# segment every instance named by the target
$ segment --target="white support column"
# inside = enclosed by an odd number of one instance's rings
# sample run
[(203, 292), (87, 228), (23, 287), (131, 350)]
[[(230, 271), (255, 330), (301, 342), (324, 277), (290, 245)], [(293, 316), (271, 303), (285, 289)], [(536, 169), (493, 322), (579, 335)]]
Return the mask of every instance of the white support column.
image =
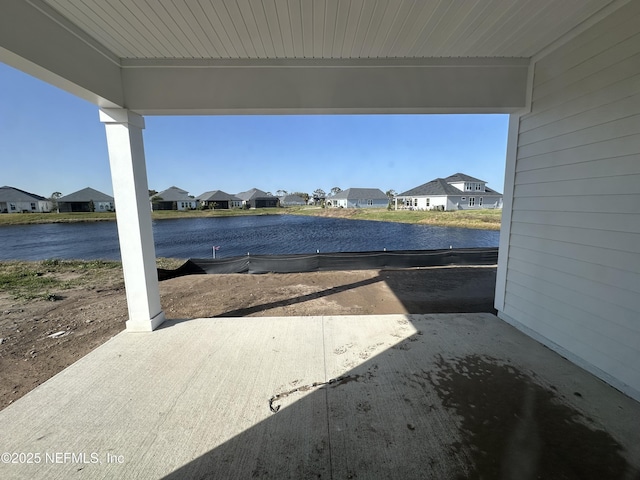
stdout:
[(161, 309), (157, 276), (155, 250), (152, 229), (151, 215), (142, 132), (144, 128), (144, 118), (126, 109), (100, 109), (100, 119), (105, 125), (116, 210), (118, 231), (129, 315), (129, 319), (126, 323), (127, 330), (133, 332), (152, 331), (166, 319)]

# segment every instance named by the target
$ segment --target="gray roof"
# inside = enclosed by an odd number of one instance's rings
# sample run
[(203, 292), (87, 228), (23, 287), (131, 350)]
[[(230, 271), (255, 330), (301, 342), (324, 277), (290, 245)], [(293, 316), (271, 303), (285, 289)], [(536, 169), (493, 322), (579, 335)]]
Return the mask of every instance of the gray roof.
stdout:
[(241, 192), (236, 194), (237, 197), (244, 201), (252, 200), (258, 198), (268, 198), (274, 196), (267, 194), (267, 193), (256, 188), (254, 188), (245, 192)]
[(486, 181), (481, 180), (462, 173), (456, 173), (444, 179), (444, 180), (449, 183), (466, 182), (475, 182), (486, 183)]
[(293, 202), (298, 203), (306, 203), (304, 199), (301, 197), (297, 195), (292, 195), (291, 194), (280, 197), (280, 202), (283, 203), (289, 203)]
[(21, 190), (14, 187), (8, 186), (0, 187), (0, 202), (28, 202), (41, 201), (46, 200), (44, 197)]
[(88, 187), (70, 194), (59, 198), (58, 201), (62, 203), (69, 202), (87, 202), (91, 201), (98, 202), (114, 202), (114, 198), (110, 196), (91, 188)]
[(165, 190), (154, 195), (149, 198), (159, 197), (163, 200), (160, 201), (170, 202), (177, 201), (194, 201), (194, 198), (189, 197), (188, 192), (184, 190), (174, 186), (172, 186)]
[(240, 198), (234, 195), (225, 192), (220, 190), (215, 190), (213, 191), (204, 192), (204, 193), (197, 197), (197, 200), (202, 201), (240, 201)]
[(386, 194), (379, 189), (373, 188), (348, 188), (350, 189), (343, 190), (327, 199), (382, 199), (387, 200), (388, 198)]
[(436, 179), (402, 193), (398, 196), (429, 196), (427, 195), (438, 196), (455, 195), (464, 194), (460, 190), (450, 185), (442, 178), (436, 178)]
[(468, 195), (472, 193), (480, 193), (484, 195), (501, 195), (501, 194), (485, 186), (485, 192), (471, 191), (464, 192), (449, 184), (461, 181), (486, 183), (485, 182), (463, 174), (458, 173), (444, 179), (438, 178), (409, 190), (398, 195), (399, 196), (453, 196)]

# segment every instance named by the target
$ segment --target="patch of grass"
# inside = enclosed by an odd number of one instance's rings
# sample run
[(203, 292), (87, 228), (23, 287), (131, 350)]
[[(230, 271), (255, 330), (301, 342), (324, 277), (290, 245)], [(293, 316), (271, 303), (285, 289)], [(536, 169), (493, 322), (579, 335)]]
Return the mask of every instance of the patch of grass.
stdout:
[[(27, 301), (37, 299), (53, 301), (62, 299), (58, 292), (74, 288), (83, 288), (89, 290), (104, 288), (120, 287), (124, 285), (121, 262), (117, 261), (93, 260), (71, 260), (50, 259), (41, 261), (0, 261), (0, 292), (8, 294), (14, 299)], [(159, 257), (156, 262), (158, 268), (172, 270), (181, 266), (186, 261), (183, 259)]]
[(233, 209), (205, 210), (188, 210), (184, 211), (170, 210), (160, 210), (152, 212), (152, 218), (155, 220), (182, 218), (199, 218), (216, 217), (249, 216), (275, 215), (284, 213), (286, 209), (282, 208), (263, 208), (248, 210), (235, 208)]
[(391, 210), (375, 208), (350, 209), (338, 208), (307, 208), (291, 208), (288, 213), (302, 215), (319, 216), (337, 218), (346, 218), (350, 219), (421, 224), (449, 227), (500, 230), (502, 210), (490, 209), (476, 210), (442, 211)]
[(0, 262), (0, 291), (7, 293), (16, 299), (31, 300), (36, 299), (57, 300), (61, 298), (56, 292), (81, 286), (93, 289), (102, 284), (114, 285), (122, 282), (121, 266), (120, 262), (97, 260), (86, 261), (74, 260), (61, 260), (53, 259), (36, 262), (16, 261)]
[[(9, 225), (43, 224), (50, 223), (72, 223), (106, 221), (116, 221), (116, 214), (112, 212), (94, 212), (92, 213), (30, 213), (0, 214), (0, 226)], [(197, 210), (176, 211), (172, 210), (164, 211), (152, 211), (152, 219), (157, 220), (181, 218), (221, 217), (238, 216), (249, 216), (272, 215), (287, 213), (287, 208), (264, 208), (247, 210), (243, 209)]]
[(115, 221), (115, 213), (111, 212), (96, 212), (90, 213), (22, 213), (0, 214), (0, 225), (16, 225), (33, 224), (62, 223), (92, 222), (99, 221)]
[(186, 260), (185, 259), (158, 257), (156, 260), (156, 264), (157, 268), (169, 270), (174, 270), (178, 268), (184, 264)]
[(2, 264), (0, 271), (0, 290), (9, 293), (16, 299), (21, 298), (28, 300), (36, 298), (44, 298), (49, 294), (49, 290), (53, 288), (57, 287), (61, 284), (57, 279), (46, 276), (41, 272), (35, 269), (11, 264)]

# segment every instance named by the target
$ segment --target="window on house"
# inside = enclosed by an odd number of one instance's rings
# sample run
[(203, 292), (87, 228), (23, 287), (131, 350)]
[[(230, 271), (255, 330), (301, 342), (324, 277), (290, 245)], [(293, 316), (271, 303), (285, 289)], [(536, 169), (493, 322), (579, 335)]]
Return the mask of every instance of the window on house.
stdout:
[(472, 183), (465, 183), (465, 190), (470, 191), (472, 189), (471, 184)]
[(466, 197), (461, 197), (461, 201), (465, 201), (466, 199)]
[(430, 198), (427, 198), (426, 201), (426, 206), (429, 207), (430, 205)]
[(482, 206), (483, 204), (483, 197), (480, 197), (479, 200), (479, 206)]
[(414, 199), (414, 206), (417, 207), (418, 205), (418, 199), (416, 199), (418, 198)]
[(367, 201), (367, 205), (371, 206), (373, 205), (373, 201), (374, 200), (370, 199), (368, 200)]
[(10, 203), (10, 210), (15, 211), (16, 209), (16, 205), (14, 203)]
[(480, 183), (476, 183), (475, 186), (475, 190), (477, 191), (481, 191), (481, 189), (482, 185)]
[(32, 210), (36, 210), (36, 203), (31, 203), (31, 208)]
[(469, 205), (470, 207), (475, 206), (475, 197), (469, 197)]

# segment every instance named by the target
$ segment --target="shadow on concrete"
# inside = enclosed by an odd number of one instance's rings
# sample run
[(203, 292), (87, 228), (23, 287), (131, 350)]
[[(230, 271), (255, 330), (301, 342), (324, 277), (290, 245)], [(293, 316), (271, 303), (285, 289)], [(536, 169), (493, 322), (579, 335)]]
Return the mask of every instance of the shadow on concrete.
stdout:
[[(535, 361), (525, 366), (529, 348), (545, 349), (529, 339), (519, 340), (522, 345), (508, 344), (503, 340), (477, 341), (479, 331), (494, 329), (498, 321), (492, 317), (479, 317), (475, 322), (458, 318), (442, 321), (427, 316), (413, 319), (413, 326), (418, 332), (367, 359), (367, 347), (351, 356), (366, 360), (343, 373), (338, 381), (319, 386), (306, 385), (275, 400), (282, 408), (265, 420), (167, 475), (166, 480), (235, 478), (302, 479), (318, 478), (353, 479), (530, 479), (545, 478), (586, 480), (640, 478), (638, 472), (622, 457), (623, 448), (612, 436), (570, 404), (585, 393), (576, 392), (574, 399), (567, 399), (567, 392), (537, 381)], [(561, 374), (588, 375), (548, 350), (545, 354), (560, 365)], [(441, 341), (448, 321), (458, 334)], [(337, 348), (328, 363), (335, 361), (337, 371), (343, 358)], [(269, 410), (269, 398), (264, 398), (264, 409)]]

